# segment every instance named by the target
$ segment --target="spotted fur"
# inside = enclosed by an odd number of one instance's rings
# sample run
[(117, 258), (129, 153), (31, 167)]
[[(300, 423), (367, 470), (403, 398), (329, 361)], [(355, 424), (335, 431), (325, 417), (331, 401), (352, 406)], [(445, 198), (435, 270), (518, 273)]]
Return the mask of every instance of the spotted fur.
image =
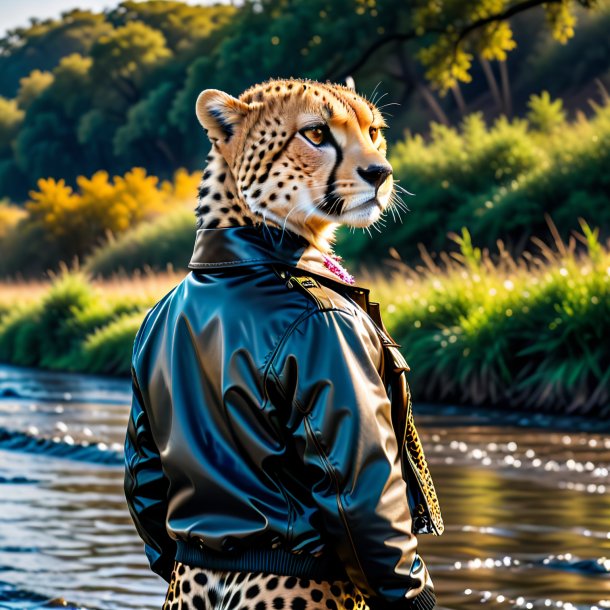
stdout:
[(315, 609), (332, 610), (369, 610), (361, 593), (351, 581), (324, 581), (260, 572), (223, 571), (188, 566), (176, 561), (162, 610), (311, 610)]
[[(196, 113), (212, 144), (199, 189), (198, 204), (196, 208), (197, 228), (214, 228), (263, 223), (289, 229), (303, 236), (326, 253), (331, 253), (336, 228), (342, 224), (357, 227), (366, 227), (377, 221), (393, 200), (394, 184), (391, 175), (392, 169), (386, 158), (386, 143), (381, 130), (386, 126), (383, 115), (373, 103), (346, 86), (300, 79), (268, 80), (254, 86), (235, 98), (221, 91), (210, 89), (203, 91), (197, 99)], [(324, 143), (315, 145), (304, 130), (318, 124), (324, 133)]]

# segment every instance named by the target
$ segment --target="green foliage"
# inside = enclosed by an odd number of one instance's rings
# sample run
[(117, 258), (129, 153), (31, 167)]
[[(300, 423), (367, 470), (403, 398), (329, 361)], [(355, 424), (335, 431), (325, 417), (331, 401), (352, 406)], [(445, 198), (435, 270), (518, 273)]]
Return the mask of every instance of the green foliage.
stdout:
[(558, 238), (555, 227), (550, 225), (557, 240), (554, 250), (537, 240), (541, 250), (537, 256), (516, 260), (509, 256), (500, 242), (500, 263), (493, 263), (488, 254), (473, 248), (467, 229), (452, 237), (461, 248), (451, 256), (444, 255), (442, 267), (426, 258), (426, 265), (415, 269), (399, 263), (391, 279), (381, 282), (378, 287), (384, 296), (386, 324), (403, 349), (411, 368), (410, 376), (415, 399), (542, 409), (549, 411), (607, 414), (610, 395), (609, 357), (606, 337), (610, 329), (610, 252), (597, 240), (597, 232), (580, 219), (582, 233), (578, 238), (589, 247), (585, 254), (577, 255), (573, 237), (567, 246)]
[(61, 111), (68, 121), (78, 119), (88, 107), (91, 100), (91, 83), (90, 74), (92, 63), (92, 59), (75, 53), (62, 58), (58, 65), (53, 71), (53, 81), (46, 97), (53, 105)]
[(63, 273), (40, 302), (23, 308), (19, 308), (3, 317), (0, 326), (0, 358), (25, 366), (39, 366), (47, 368), (64, 368), (73, 351), (77, 349), (79, 337), (70, 327), (69, 323), (79, 311), (89, 305), (93, 296), (89, 285), (81, 275)]
[(5, 155), (10, 154), (12, 145), (15, 138), (23, 121), (25, 114), (19, 107), (17, 101), (0, 97), (0, 154)]
[[(498, 262), (492, 261), (488, 251), (475, 246), (466, 228), (451, 236), (459, 249), (451, 254), (442, 253), (439, 265), (423, 251), (423, 264), (413, 267), (396, 261), (393, 274), (371, 276), (362, 284), (371, 286), (374, 297), (382, 303), (384, 321), (392, 336), (398, 341), (411, 368), (408, 377), (415, 400), (424, 400), (601, 415), (610, 415), (610, 357), (607, 337), (610, 332), (610, 249), (599, 241), (598, 232), (581, 219), (582, 232), (565, 244), (550, 224), (556, 247), (550, 248), (538, 239), (539, 254), (514, 260), (499, 242)], [(0, 302), (0, 361), (30, 366), (112, 374), (128, 374), (133, 340), (146, 312), (167, 290), (167, 280), (151, 295), (142, 291), (142, 285), (134, 277), (126, 291), (111, 280), (104, 290), (92, 285), (90, 275), (76, 271), (56, 276), (49, 289), (34, 301), (17, 300), (16, 306)], [(576, 250), (577, 240), (587, 247), (585, 252)]]
[(61, 58), (74, 53), (86, 56), (95, 40), (100, 36), (112, 30), (112, 25), (106, 21), (105, 14), (96, 14), (88, 10), (74, 9), (63, 13), (61, 18), (34, 22), (29, 27), (12, 29), (4, 38), (0, 39), (0, 95), (14, 97), (17, 93), (20, 79), (29, 74), (34, 70), (49, 71), (57, 66)]
[(33, 101), (46, 89), (53, 83), (54, 78), (52, 73), (48, 72), (43, 72), (39, 70), (33, 70), (29, 75), (21, 79), (18, 93), (16, 98), (20, 108), (26, 111)]
[(126, 24), (99, 38), (91, 50), (92, 65), (91, 76), (98, 103), (109, 110), (120, 111), (126, 106), (137, 102), (141, 95), (142, 88), (146, 78), (155, 68), (159, 62), (167, 61), (173, 55), (167, 47), (163, 33), (135, 20)]
[[(28, 115), (10, 123), (12, 147), (3, 141), (0, 124), (0, 192), (23, 202), (40, 177), (62, 178), (74, 189), (78, 175), (90, 175), (101, 168), (112, 174), (123, 174), (135, 165), (145, 167), (150, 173), (166, 179), (176, 167), (198, 168), (208, 145), (194, 114), (194, 102), (202, 88), (217, 87), (235, 94), (273, 75), (343, 80), (351, 64), (360, 92), (371, 92), (380, 80), (380, 66), (391, 65), (397, 69), (382, 75), (383, 89), (393, 99), (405, 103), (418, 88), (416, 71), (409, 58), (420, 58), (433, 85), (443, 93), (460, 81), (469, 82), (473, 57), (503, 62), (514, 46), (511, 22), (495, 20), (469, 33), (456, 47), (458, 31), (482, 18), (498, 17), (511, 3), (507, 0), (444, 0), (440, 3), (418, 0), (410, 5), (392, 0), (246, 0), (242, 6), (194, 6), (173, 0), (140, 2), (126, 0), (101, 14), (75, 9), (55, 20), (33, 21), (30, 27), (12, 29), (0, 42), (0, 97), (17, 99)], [(571, 38), (576, 6), (594, 3), (563, 0), (560, 7), (546, 5), (531, 14), (544, 32), (543, 14), (547, 16), (553, 41)], [(421, 110), (412, 104), (393, 121), (395, 133)], [(605, 45), (604, 30), (598, 27), (586, 53)], [(585, 71), (590, 79), (606, 70), (593, 56)], [(349, 44), (337, 45), (337, 32), (349, 32)], [(540, 77), (535, 82), (557, 96), (557, 92)], [(587, 26), (595, 19), (584, 20), (587, 11), (581, 7), (579, 18)], [(409, 37), (409, 53), (398, 43)], [(375, 49), (373, 59), (369, 59), (368, 49)], [(451, 104), (441, 101), (448, 112)]]
[[(596, 106), (594, 116), (590, 120), (581, 115), (573, 124), (564, 124), (562, 129), (531, 130), (527, 120), (500, 118), (487, 130), (480, 113), (472, 113), (461, 122), (460, 130), (433, 123), (428, 144), (420, 135), (409, 136), (391, 148), (390, 158), (397, 183), (416, 196), (401, 195), (412, 213), (400, 212), (400, 218), (374, 237), (342, 227), (338, 232), (337, 251), (352, 262), (380, 260), (393, 247), (403, 260), (414, 260), (420, 243), (436, 252), (450, 247), (444, 236), (466, 225), (476, 243), (492, 249), (498, 239), (502, 239), (513, 254), (518, 254), (526, 248), (531, 237), (546, 231), (544, 213), (550, 214), (557, 225), (561, 236), (566, 238), (580, 216), (598, 225), (601, 235), (610, 235), (610, 210), (606, 201), (610, 185), (607, 169), (610, 164), (610, 104)], [(542, 107), (546, 104), (544, 96), (534, 102), (538, 129), (544, 121)]]
[(90, 277), (79, 271), (70, 271), (64, 266), (59, 274), (54, 276), (49, 288), (40, 300), (8, 307), (6, 303), (0, 303), (0, 360), (23, 366), (35, 366), (48, 369), (59, 370), (120, 373), (128, 372), (129, 352), (127, 340), (133, 341), (136, 329), (135, 320), (142, 320), (150, 300), (143, 295), (118, 298), (112, 295), (106, 298), (90, 284)]
[(83, 346), (82, 355), (79, 366), (82, 371), (104, 374), (127, 374), (130, 370), (131, 355), (135, 335), (141, 324), (145, 315), (145, 311), (123, 314), (115, 320), (97, 329), (86, 338)]
[(140, 225), (96, 249), (85, 262), (85, 268), (93, 274), (107, 276), (119, 271), (132, 272), (137, 269), (143, 270), (149, 268), (156, 270), (163, 270), (169, 265), (177, 269), (185, 269), (192, 252), (195, 233), (195, 216), (191, 209), (181, 209), (160, 217), (154, 221)]
[(192, 50), (198, 42), (209, 37), (219, 28), (228, 25), (235, 16), (237, 10), (234, 6), (216, 5), (206, 7), (202, 10), (202, 6), (191, 6), (178, 1), (166, 0), (156, 0), (145, 2), (136, 2), (129, 0), (121, 3), (107, 15), (109, 20), (116, 24), (125, 24), (131, 21), (139, 21), (162, 33), (169, 48), (175, 52), (184, 52)]
[(548, 91), (543, 91), (540, 96), (532, 95), (528, 103), (530, 110), (526, 116), (531, 126), (539, 131), (549, 133), (563, 125), (565, 123), (566, 117), (563, 107), (563, 103), (561, 99), (556, 100), (552, 102)]

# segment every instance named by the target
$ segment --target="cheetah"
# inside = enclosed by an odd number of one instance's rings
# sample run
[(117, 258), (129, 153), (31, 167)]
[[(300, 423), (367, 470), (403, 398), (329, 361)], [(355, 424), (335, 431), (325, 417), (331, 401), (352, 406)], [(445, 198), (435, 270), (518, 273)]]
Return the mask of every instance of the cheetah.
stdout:
[[(273, 226), (299, 234), (325, 254), (337, 257), (332, 253), (336, 229), (343, 224), (355, 227), (367, 227), (377, 222), (388, 208), (399, 201), (395, 192), (391, 166), (386, 159), (385, 120), (376, 105), (347, 86), (293, 78), (270, 80), (247, 89), (237, 98), (219, 90), (209, 89), (201, 92), (196, 101), (196, 115), (212, 143), (199, 187), (196, 211), (197, 229), (210, 229), (249, 225)], [(364, 597), (353, 582), (340, 580), (327, 581), (261, 572), (225, 571), (192, 566), (175, 561), (162, 610), (313, 610), (369, 610)]]
[(162, 610), (312, 610), (316, 609), (331, 610), (369, 610), (360, 591), (351, 581), (325, 581), (286, 575), (279, 575), (263, 572), (227, 571), (196, 567), (191, 567), (179, 562), (175, 562)]
[(211, 89), (200, 92), (196, 104), (196, 114), (212, 144), (199, 188), (196, 211), (197, 229), (262, 224), (288, 229), (304, 237), (325, 254), (331, 254), (337, 228), (342, 224), (354, 227), (369, 227), (379, 220), (387, 209), (399, 209), (402, 203), (395, 190), (391, 166), (386, 159), (387, 144), (382, 131), (388, 125), (376, 106), (347, 86), (300, 79), (269, 80), (254, 86), (236, 98), (222, 91)]

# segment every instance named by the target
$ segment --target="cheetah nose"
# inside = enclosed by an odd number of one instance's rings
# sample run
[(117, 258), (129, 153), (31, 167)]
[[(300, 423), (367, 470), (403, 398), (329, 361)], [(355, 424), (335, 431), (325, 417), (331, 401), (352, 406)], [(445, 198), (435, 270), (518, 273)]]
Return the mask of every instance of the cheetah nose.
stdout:
[(386, 179), (390, 175), (393, 173), (391, 166), (378, 164), (380, 165), (370, 165), (367, 169), (359, 168), (357, 170), (358, 174), (367, 182), (375, 187), (376, 191)]

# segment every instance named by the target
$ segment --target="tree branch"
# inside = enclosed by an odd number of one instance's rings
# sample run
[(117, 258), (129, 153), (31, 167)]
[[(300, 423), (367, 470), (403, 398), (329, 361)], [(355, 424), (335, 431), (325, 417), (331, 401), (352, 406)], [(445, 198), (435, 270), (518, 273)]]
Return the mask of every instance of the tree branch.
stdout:
[(473, 31), (493, 22), (504, 21), (517, 14), (543, 4), (561, 3), (564, 0), (526, 0), (526, 1), (508, 8), (504, 12), (491, 15), (487, 17), (479, 19), (464, 28), (460, 33), (455, 43), (456, 50), (463, 39)]
[[(361, 54), (360, 58), (336, 75), (333, 80), (342, 80), (347, 76), (352, 75), (364, 66), (370, 59), (373, 54), (388, 44), (395, 41), (403, 42), (430, 34), (447, 34), (447, 28), (430, 28), (418, 36), (414, 30), (403, 33), (392, 33), (381, 37), (373, 43)], [(492, 22), (503, 21), (517, 14), (543, 4), (559, 3), (564, 0), (527, 0), (508, 8), (504, 11), (484, 18), (478, 19), (467, 26), (460, 32), (454, 44), (454, 57), (457, 52), (458, 47), (462, 40), (472, 32)], [(322, 80), (331, 79), (334, 69), (330, 68), (325, 74)]]

